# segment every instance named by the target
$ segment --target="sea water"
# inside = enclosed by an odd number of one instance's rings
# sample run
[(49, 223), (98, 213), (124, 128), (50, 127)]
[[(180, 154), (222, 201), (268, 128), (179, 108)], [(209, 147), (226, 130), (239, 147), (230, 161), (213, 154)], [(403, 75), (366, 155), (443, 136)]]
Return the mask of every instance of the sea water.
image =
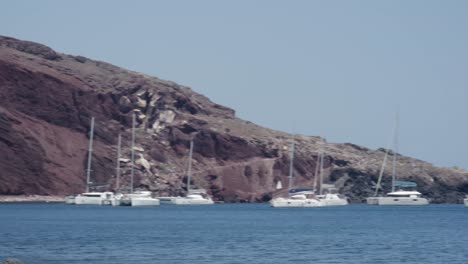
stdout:
[(266, 263), (270, 264), (283, 263), (435, 263), (468, 264), (468, 209), (460, 205), (438, 205), (407, 207), (385, 207), (360, 205), (320, 208), (272, 208), (265, 204), (219, 204), (208, 206), (178, 206), (140, 207), (78, 206), (58, 204), (0, 204), (0, 259), (7, 257), (19, 258), (24, 264), (77, 263), (108, 264), (133, 263), (202, 264), (210, 263), (223, 264)]

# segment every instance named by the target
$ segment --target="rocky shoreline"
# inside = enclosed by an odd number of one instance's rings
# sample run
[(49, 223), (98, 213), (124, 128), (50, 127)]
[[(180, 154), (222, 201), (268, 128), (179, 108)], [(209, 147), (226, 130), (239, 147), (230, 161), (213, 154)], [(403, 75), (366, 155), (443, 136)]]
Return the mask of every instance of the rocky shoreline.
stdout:
[(2, 263), (3, 264), (23, 264), (19, 259), (13, 258), (5, 258)]
[(19, 259), (13, 258), (5, 258), (2, 263), (3, 264), (23, 264)]
[(21, 203), (30, 202), (51, 203), (60, 203), (64, 202), (64, 197), (62, 196), (56, 196), (36, 195), (0, 195), (0, 203)]

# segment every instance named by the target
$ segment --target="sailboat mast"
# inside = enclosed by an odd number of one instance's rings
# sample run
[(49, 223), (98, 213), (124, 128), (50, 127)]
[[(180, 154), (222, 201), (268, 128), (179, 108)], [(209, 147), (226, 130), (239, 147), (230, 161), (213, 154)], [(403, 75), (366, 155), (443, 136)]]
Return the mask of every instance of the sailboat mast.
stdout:
[(130, 193), (133, 193), (134, 179), (134, 163), (135, 155), (134, 151), (135, 143), (135, 127), (136, 119), (135, 114), (133, 111), (132, 118), (132, 132), (131, 151), (131, 169), (130, 188)]
[(394, 139), (394, 150), (393, 154), (392, 171), (392, 192), (396, 191), (395, 190), (396, 171), (396, 158), (398, 151), (398, 139), (399, 121), (399, 114), (397, 111), (396, 116), (395, 132)]
[(293, 181), (292, 183), (293, 175), (293, 164), (294, 160), (295, 142), (293, 138), (291, 145), (290, 156), (289, 179), (288, 188), (288, 196), (290, 193), (290, 191), (292, 188)]
[(188, 166), (187, 177), (188, 175), (187, 182), (187, 193), (191, 192), (190, 191), (191, 176), (191, 172), (192, 159), (193, 149), (193, 140), (190, 140), (189, 160)]
[(325, 152), (323, 148), (322, 148), (320, 160), (320, 180), (319, 191), (319, 195), (322, 195), (323, 187), (322, 189), (323, 183), (323, 166), (325, 153), (323, 152)]
[(320, 161), (322, 153), (322, 145), (320, 144), (319, 150), (317, 154), (316, 166), (315, 167), (314, 179), (313, 188), (314, 192), (316, 192), (317, 188), (319, 173)]
[(116, 171), (116, 191), (119, 191), (120, 187), (120, 165), (121, 147), (121, 135), (119, 132), (118, 137), (117, 154)]
[[(381, 182), (386, 165), (387, 159), (388, 159), (388, 155), (391, 145), (392, 141), (392, 137), (394, 142), (394, 140), (395, 135), (396, 131), (397, 128), (395, 123), (393, 130), (387, 145), (383, 162), (381, 166), (381, 167), (378, 180), (375, 191), (374, 196), (377, 196), (381, 185)], [(393, 176), (392, 177), (392, 187), (393, 185)], [(392, 174), (393, 175), (393, 171)]]
[(90, 137), (89, 141), (88, 156), (87, 166), (86, 175), (86, 192), (89, 192), (90, 182), (91, 164), (92, 157), (93, 143), (94, 125), (94, 117), (92, 117), (91, 120), (91, 124), (89, 136)]
[(380, 188), (381, 181), (386, 164), (387, 159), (389, 151), (389, 146), (387, 146), (387, 149), (386, 149), (384, 158), (379, 175), (378, 181), (376, 186), (376, 190), (375, 191), (374, 196), (377, 196), (379, 188)]

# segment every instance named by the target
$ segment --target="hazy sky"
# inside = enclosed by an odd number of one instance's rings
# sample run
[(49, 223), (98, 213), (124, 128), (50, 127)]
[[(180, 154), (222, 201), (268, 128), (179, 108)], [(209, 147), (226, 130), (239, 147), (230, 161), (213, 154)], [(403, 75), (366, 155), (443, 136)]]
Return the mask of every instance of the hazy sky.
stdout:
[(2, 1), (0, 12), (0, 34), (46, 44), (60, 52), (90, 57), (189, 86), (216, 102), (235, 109), (239, 117), (270, 128), (308, 135), (323, 135), (331, 142), (349, 142), (373, 148), (386, 146), (391, 135), (396, 108), (400, 108), (400, 152), (439, 165), (468, 167), (468, 1), (430, 1), (426, 0), (380, 1), (253, 1), (24, 1)]

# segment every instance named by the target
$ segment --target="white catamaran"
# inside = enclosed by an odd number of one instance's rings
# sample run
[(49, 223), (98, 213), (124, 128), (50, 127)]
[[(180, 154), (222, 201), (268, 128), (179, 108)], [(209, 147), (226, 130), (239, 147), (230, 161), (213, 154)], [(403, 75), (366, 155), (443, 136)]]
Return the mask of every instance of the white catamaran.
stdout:
[(187, 178), (187, 195), (184, 197), (159, 197), (162, 203), (177, 205), (211, 205), (215, 203), (208, 195), (204, 189), (191, 189), (192, 163), (193, 145), (193, 140), (191, 140), (190, 145), (188, 161)]
[[(320, 202), (320, 206), (341, 206), (348, 205), (348, 201), (347, 198), (340, 194), (334, 192), (335, 188), (327, 188), (325, 193), (323, 186), (324, 186), (323, 181), (323, 171), (324, 171), (323, 167), (325, 152), (323, 145), (321, 145), (319, 153), (319, 163), (320, 165), (316, 167), (315, 181), (314, 186), (314, 192), (317, 185), (316, 183), (318, 175), (320, 179), (319, 194), (315, 197), (318, 198)], [(318, 174), (318, 170), (321, 172)]]
[[(131, 166), (130, 189), (130, 193), (122, 193), (116, 194), (114, 199), (112, 201), (112, 206), (156, 206), (160, 204), (160, 200), (152, 197), (152, 193), (149, 191), (133, 191), (134, 176), (135, 152), (134, 154), (135, 142), (135, 126), (136, 120), (135, 113), (133, 113), (132, 118), (132, 131), (131, 154)], [(117, 153), (117, 160), (116, 177), (117, 175), (116, 184), (116, 189), (119, 190), (120, 178), (120, 155), (121, 137), (119, 133)]]
[[(373, 197), (368, 197), (366, 202), (370, 205), (428, 205), (429, 201), (425, 198), (421, 197), (421, 193), (417, 191), (410, 191), (404, 190), (401, 188), (413, 188), (417, 187), (417, 184), (413, 182), (403, 181), (396, 181), (396, 158), (398, 150), (398, 112), (396, 116), (396, 121), (394, 131), (394, 149), (392, 153), (393, 157), (392, 166), (392, 187), (391, 192), (384, 196), (378, 196), (378, 193), (380, 186), (386, 163), (389, 151), (389, 147), (387, 147), (384, 158), (381, 168), (375, 192)], [(400, 189), (396, 190), (397, 185)]]
[[(292, 189), (293, 182), (293, 172), (294, 152), (295, 144), (294, 139), (291, 144), (290, 157), (289, 179), (288, 184), (288, 197), (286, 198), (281, 197), (273, 198), (270, 202), (271, 207), (317, 207), (321, 206), (320, 200), (310, 197), (314, 195), (314, 189)], [(278, 186), (282, 187), (281, 184), (276, 183), (278, 188)]]
[(91, 166), (93, 147), (94, 125), (94, 117), (91, 118), (91, 123), (89, 135), (90, 139), (89, 140), (88, 157), (87, 161), (86, 178), (86, 192), (75, 196), (69, 196), (65, 197), (65, 203), (67, 204), (86, 205), (84, 204), (93, 205), (110, 205), (114, 197), (113, 192), (90, 192), (90, 187), (92, 183), (90, 180), (91, 174)]

